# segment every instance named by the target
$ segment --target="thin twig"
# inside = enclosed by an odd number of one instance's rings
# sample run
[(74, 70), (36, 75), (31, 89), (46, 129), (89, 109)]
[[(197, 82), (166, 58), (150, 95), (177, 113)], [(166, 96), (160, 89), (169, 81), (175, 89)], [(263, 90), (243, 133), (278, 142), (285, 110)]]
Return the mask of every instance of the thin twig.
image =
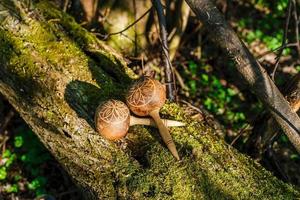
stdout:
[(69, 4), (69, 0), (65, 0), (64, 2), (63, 11), (66, 12)]
[(6, 142), (10, 139), (8, 138), (11, 138), (6, 135), (5, 134), (2, 143), (1, 141), (0, 148), (2, 147), (2, 156), (3, 154), (6, 149)]
[(255, 58), (258, 60), (267, 55), (271, 53), (274, 53), (276, 51), (282, 50), (289, 47), (297, 46), (299, 44), (295, 43), (290, 43), (286, 44), (282, 46), (276, 48), (272, 50), (265, 52)]
[(145, 74), (145, 70), (144, 59), (144, 55), (142, 55), (141, 58), (142, 74)]
[(234, 145), (237, 140), (241, 137), (246, 129), (247, 128), (251, 125), (250, 124), (246, 124), (239, 132), (237, 136), (234, 138), (230, 144), (232, 147)]
[(188, 91), (189, 89), (185, 84), (183, 79), (180, 74), (175, 68), (174, 70), (175, 74), (179, 84), (183, 90)]
[(161, 39), (161, 42), (164, 60), (165, 68), (165, 81), (167, 86), (167, 90), (168, 98), (171, 102), (176, 100), (176, 92), (175, 77), (171, 62), (170, 61), (168, 46), (167, 41), (167, 36), (166, 21), (165, 16), (163, 12), (163, 8), (161, 3), (160, 0), (152, 0), (152, 2), (157, 12), (158, 19), (159, 23)]
[[(289, 4), (288, 7), (286, 20), (285, 25), (284, 34), (282, 42), (282, 46), (284, 46), (286, 44), (287, 38), (288, 27), (289, 25), (291, 13), (292, 6), (292, 2), (293, 1), (289, 0)], [(276, 60), (274, 68), (272, 73), (271, 74), (271, 78), (274, 82), (275, 80), (275, 75), (277, 68), (279, 64), (280, 57), (282, 56), (283, 50), (284, 49), (281, 49), (278, 54), (276, 58)]]
[[(134, 56), (137, 56), (137, 23), (135, 23), (134, 28)], [(133, 0), (134, 17), (134, 19), (136, 22), (137, 14), (136, 0)]]
[(13, 117), (15, 113), (14, 112), (13, 110), (10, 110), (9, 113), (8, 113), (3, 121), (3, 123), (1, 125), (0, 130), (0, 134), (2, 134), (5, 130), (7, 126)]
[(129, 40), (134, 43), (134, 40), (124, 33), (122, 33), (124, 32), (120, 33), (120, 35), (128, 39)]
[(104, 40), (108, 39), (110, 36), (114, 35), (121, 34), (133, 26), (137, 23), (151, 11), (152, 7), (150, 8), (141, 16), (131, 24), (122, 30), (119, 30), (121, 31), (105, 34), (96, 33), (94, 34), (102, 36)]
[(188, 105), (188, 106), (198, 112), (203, 115), (204, 114), (202, 110), (188, 102), (184, 100), (180, 100), (180, 102), (181, 102)]

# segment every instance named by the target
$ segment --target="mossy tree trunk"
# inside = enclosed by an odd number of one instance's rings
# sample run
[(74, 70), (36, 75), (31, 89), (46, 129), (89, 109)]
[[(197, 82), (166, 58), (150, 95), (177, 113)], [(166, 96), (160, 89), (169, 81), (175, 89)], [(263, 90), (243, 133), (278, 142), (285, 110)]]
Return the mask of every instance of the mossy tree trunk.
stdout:
[(147, 199), (260, 199), (294, 199), (300, 196), (299, 191), (292, 186), (284, 183), (277, 179), (255, 162), (235, 150), (214, 135), (214, 130), (203, 123), (192, 121), (177, 104), (166, 104), (161, 111), (165, 117), (185, 121), (188, 126), (181, 128), (172, 128), (171, 132), (183, 161), (177, 162), (162, 143), (156, 129), (139, 126), (132, 127), (126, 139), (117, 143), (110, 142), (104, 139), (95, 132), (93, 122), (94, 110), (100, 102), (110, 98), (123, 99), (126, 88), (135, 76), (126, 66), (126, 62), (116, 53), (74, 22), (72, 18), (63, 13), (47, 2), (40, 2), (29, 6), (16, 1), (7, 0), (0, 2), (1, 11), (6, 8), (7, 12), (1, 12), (0, 21), (0, 91), (10, 102), (30, 126), (44, 144), (73, 178), (83, 193), (86, 199)]

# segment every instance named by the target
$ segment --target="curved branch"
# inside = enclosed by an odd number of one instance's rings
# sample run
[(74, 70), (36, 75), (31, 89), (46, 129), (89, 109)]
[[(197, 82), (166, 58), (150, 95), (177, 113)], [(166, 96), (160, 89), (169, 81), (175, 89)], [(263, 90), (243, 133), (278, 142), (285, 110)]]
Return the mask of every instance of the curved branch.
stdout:
[(165, 70), (165, 79), (167, 91), (168, 98), (171, 102), (176, 100), (176, 89), (175, 78), (173, 68), (170, 60), (169, 53), (167, 37), (167, 28), (165, 16), (163, 12), (163, 8), (161, 3), (160, 0), (153, 0), (153, 4), (157, 12), (160, 30), (161, 42), (163, 56), (164, 60)]
[[(292, 4), (293, 6), (292, 0), (289, 0), (286, 19), (285, 25), (284, 32), (282, 40), (282, 45), (280, 46), (285, 46), (287, 42), (287, 37), (288, 29), (290, 21), (291, 14), (292, 8)], [(284, 49), (283, 49), (279, 50), (279, 51), (277, 55), (275, 64), (272, 72), (270, 76), (271, 76), (271, 78), (275, 83), (275, 74), (279, 64), (280, 59), (282, 55)]]

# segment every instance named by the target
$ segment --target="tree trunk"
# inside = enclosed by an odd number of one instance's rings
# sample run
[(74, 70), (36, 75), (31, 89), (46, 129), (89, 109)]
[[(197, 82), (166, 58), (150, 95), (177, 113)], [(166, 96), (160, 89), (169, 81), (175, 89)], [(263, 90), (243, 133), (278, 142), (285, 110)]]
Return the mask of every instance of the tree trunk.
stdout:
[(300, 196), (300, 192), (292, 186), (284, 183), (273, 176), (259, 165), (244, 155), (239, 153), (214, 135), (214, 130), (203, 123), (196, 122), (184, 114), (183, 110), (176, 104), (166, 104), (161, 111), (164, 117), (185, 121), (188, 126), (179, 128), (172, 128), (171, 132), (182, 160), (178, 163), (163, 144), (156, 129), (137, 126), (130, 128), (127, 138), (120, 142), (115, 143), (105, 140), (95, 132), (93, 122), (94, 111), (100, 102), (110, 98), (124, 99), (124, 92), (135, 76), (127, 67), (125, 61), (111, 49), (106, 46), (93, 35), (83, 29), (70, 17), (45, 1), (32, 5), (23, 4), (18, 1), (0, 1), (0, 8), (9, 10), (0, 14), (0, 91), (11, 103), (38, 136), (43, 143), (73, 178), (87, 199), (234, 199), (294, 199)]

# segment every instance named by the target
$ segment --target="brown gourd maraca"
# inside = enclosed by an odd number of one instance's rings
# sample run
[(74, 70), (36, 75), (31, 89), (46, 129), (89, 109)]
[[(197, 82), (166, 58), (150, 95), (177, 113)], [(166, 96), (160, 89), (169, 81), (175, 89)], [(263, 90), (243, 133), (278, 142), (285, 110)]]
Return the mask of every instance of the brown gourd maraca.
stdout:
[(150, 115), (156, 123), (163, 140), (174, 157), (178, 160), (180, 160), (176, 147), (170, 134), (167, 128), (163, 123), (160, 117), (159, 112), (160, 109), (164, 104), (166, 100), (166, 92), (164, 86), (158, 81), (149, 77), (144, 77), (138, 81), (129, 89), (126, 99), (127, 104), (132, 112), (139, 116), (146, 116)]
[(97, 132), (98, 132), (104, 137), (109, 140), (117, 140), (122, 138), (126, 135), (129, 128), (130, 116), (130, 112), (128, 108), (123, 102), (116, 100), (111, 100), (106, 102), (105, 102), (101, 105), (98, 106), (95, 113), (95, 123)]
[[(129, 126), (136, 125), (143, 125), (156, 126), (155, 122), (151, 119), (147, 118), (138, 118), (130, 115), (130, 112), (126, 104), (121, 101), (112, 99), (112, 100), (107, 101), (97, 107), (95, 114), (95, 123), (96, 129), (101, 135), (107, 139), (112, 140), (117, 140), (122, 138), (126, 136)], [(173, 120), (162, 119), (164, 124), (167, 126), (184, 126), (184, 123)]]

